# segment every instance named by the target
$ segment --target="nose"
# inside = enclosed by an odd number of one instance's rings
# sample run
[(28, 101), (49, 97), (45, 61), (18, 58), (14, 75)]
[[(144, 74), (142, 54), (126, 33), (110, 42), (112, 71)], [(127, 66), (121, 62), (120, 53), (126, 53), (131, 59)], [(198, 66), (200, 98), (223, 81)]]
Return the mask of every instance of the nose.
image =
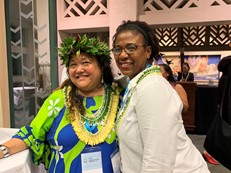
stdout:
[(126, 49), (122, 49), (121, 53), (117, 56), (120, 58), (127, 58), (128, 56), (128, 55), (125, 50)]
[(75, 72), (78, 73), (82, 73), (84, 71), (84, 67), (81, 65), (77, 65), (75, 68)]

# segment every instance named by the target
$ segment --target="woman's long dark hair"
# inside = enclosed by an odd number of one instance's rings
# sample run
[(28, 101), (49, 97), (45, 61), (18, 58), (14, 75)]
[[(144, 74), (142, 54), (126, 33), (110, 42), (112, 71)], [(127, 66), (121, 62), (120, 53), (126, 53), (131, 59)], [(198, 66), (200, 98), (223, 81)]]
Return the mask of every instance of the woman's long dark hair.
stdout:
[[(72, 90), (71, 90), (69, 95), (71, 104), (69, 109), (71, 113), (73, 113), (75, 106), (81, 114), (85, 114), (85, 109), (82, 103), (83, 99), (83, 97), (79, 95), (76, 91), (77, 91), (77, 88), (69, 78), (66, 82), (67, 85), (71, 86)], [(96, 57), (95, 57), (98, 63), (100, 68), (101, 68), (103, 81), (104, 83), (102, 84), (111, 85), (113, 81), (113, 76), (111, 68), (109, 64), (105, 66), (105, 62), (104, 62), (102, 57), (98, 56)], [(91, 55), (87, 55), (88, 57), (92, 57), (93, 58)], [(68, 72), (68, 69), (67, 70)]]
[(176, 80), (174, 78), (173, 73), (170, 66), (166, 64), (159, 64), (159, 66), (162, 66), (166, 72), (167, 73), (169, 74), (167, 78), (167, 80), (171, 83), (176, 82)]

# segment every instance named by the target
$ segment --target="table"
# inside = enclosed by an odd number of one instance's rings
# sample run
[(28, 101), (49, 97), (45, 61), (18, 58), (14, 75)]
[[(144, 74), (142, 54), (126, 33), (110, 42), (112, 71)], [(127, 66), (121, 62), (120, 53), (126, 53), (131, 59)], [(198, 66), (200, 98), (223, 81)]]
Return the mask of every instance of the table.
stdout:
[[(44, 165), (37, 166), (32, 163), (31, 157), (29, 149), (28, 149), (26, 150), (25, 150), (16, 154), (12, 155), (7, 158), (0, 159), (0, 173), (46, 173), (46, 171), (43, 166)], [(18, 130), (19, 129), (7, 128), (0, 128), (0, 144), (10, 139), (12, 135), (14, 135)]]
[(36, 88), (32, 86), (27, 86), (23, 87), (15, 87), (13, 88), (14, 94), (14, 105), (18, 106), (22, 103), (23, 93), (25, 97), (25, 98), (29, 99), (31, 95), (35, 93), (35, 90)]
[(184, 124), (184, 126), (187, 132), (194, 132), (196, 127), (195, 124), (195, 103), (196, 89), (196, 85), (198, 85), (194, 82), (177, 82), (181, 85), (182, 85), (185, 90), (186, 91), (189, 105), (189, 107), (186, 113), (183, 113), (182, 116)]

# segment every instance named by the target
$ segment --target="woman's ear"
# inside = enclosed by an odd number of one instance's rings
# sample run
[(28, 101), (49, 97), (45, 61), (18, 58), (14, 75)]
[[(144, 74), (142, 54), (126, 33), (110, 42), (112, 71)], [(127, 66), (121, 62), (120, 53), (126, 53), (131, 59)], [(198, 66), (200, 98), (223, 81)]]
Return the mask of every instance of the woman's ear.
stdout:
[(147, 46), (146, 48), (148, 60), (150, 58), (152, 51), (152, 50), (151, 46)]

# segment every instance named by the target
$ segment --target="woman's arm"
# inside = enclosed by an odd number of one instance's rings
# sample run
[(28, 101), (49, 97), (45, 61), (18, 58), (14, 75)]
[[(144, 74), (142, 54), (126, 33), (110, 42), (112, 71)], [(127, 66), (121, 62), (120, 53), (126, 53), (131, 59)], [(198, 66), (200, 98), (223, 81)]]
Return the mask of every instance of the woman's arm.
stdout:
[[(28, 148), (28, 147), (25, 143), (25, 142), (20, 139), (14, 138), (13, 138), (8, 141), (2, 144), (4, 146), (8, 148), (10, 153), (10, 155), (17, 153), (24, 150)], [(0, 149), (0, 159), (3, 158), (3, 153)]]
[[(57, 116), (64, 105), (64, 101), (62, 96), (62, 92), (63, 91), (59, 90), (57, 91), (52, 93), (45, 101), (40, 109), (38, 113), (31, 123), (30, 126), (24, 126), (8, 141), (0, 145), (6, 146), (9, 150), (10, 154), (14, 154), (23, 150), (24, 150), (30, 146), (30, 148), (34, 153), (33, 159), (38, 159), (35, 161), (39, 160), (44, 151), (44, 145), (46, 145), (45, 142), (37, 142), (40, 141), (45, 141), (46, 139), (46, 134), (49, 130), (53, 122), (55, 116)], [(0, 158), (4, 157), (3, 156), (3, 153), (0, 149)], [(52, 109), (48, 109), (48, 107), (52, 107)]]
[(183, 113), (187, 112), (189, 106), (187, 96), (187, 94), (185, 90), (182, 85), (178, 84), (176, 84), (175, 89), (179, 96), (183, 104), (183, 110), (182, 111)]

